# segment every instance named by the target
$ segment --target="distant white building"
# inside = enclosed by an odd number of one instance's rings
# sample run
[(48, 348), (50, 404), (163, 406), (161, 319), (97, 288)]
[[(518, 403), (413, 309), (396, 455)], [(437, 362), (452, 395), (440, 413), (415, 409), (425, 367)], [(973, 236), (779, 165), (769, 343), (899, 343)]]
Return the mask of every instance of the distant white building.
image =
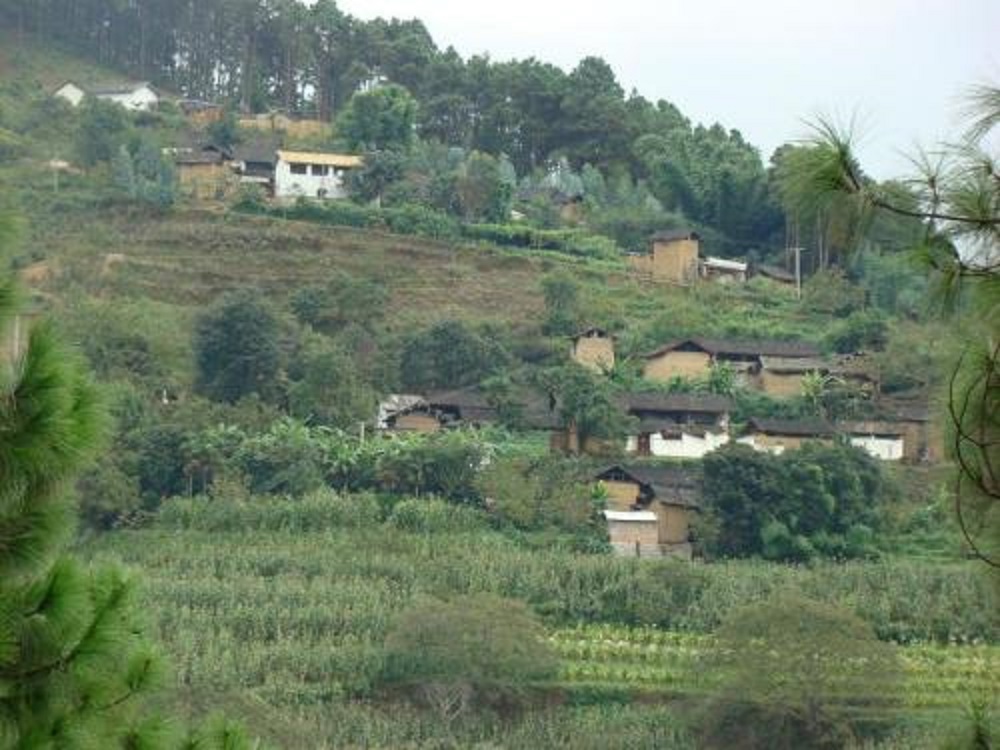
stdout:
[(748, 269), (748, 264), (744, 262), (714, 257), (706, 257), (701, 262), (701, 272), (702, 278), (724, 282), (737, 282), (742, 283), (747, 281)]
[(703, 458), (706, 454), (727, 444), (730, 440), (729, 432), (714, 432), (710, 430), (683, 426), (676, 426), (671, 428), (637, 435), (627, 436), (625, 452), (629, 454), (636, 454), (655, 457), (696, 459)]
[(853, 422), (845, 423), (841, 426), (851, 445), (861, 448), (874, 458), (886, 461), (899, 461), (905, 458), (905, 429), (899, 425), (886, 422), (871, 421), (869, 422)]
[(324, 199), (338, 199), (347, 197), (345, 179), (349, 171), (362, 167), (362, 158), (355, 155), (313, 152), (299, 152), (278, 150), (274, 180), (275, 197), (282, 198), (308, 197)]
[(53, 95), (56, 97), (62, 98), (69, 102), (74, 107), (78, 106), (82, 101), (86, 94), (84, 89), (72, 82), (66, 82), (57, 89)]
[(159, 96), (147, 82), (130, 83), (84, 87), (72, 82), (66, 82), (54, 92), (54, 96), (62, 98), (69, 102), (74, 107), (79, 105), (85, 97), (89, 95), (107, 101), (117, 103), (129, 110), (136, 111), (146, 111), (154, 108), (159, 103)]

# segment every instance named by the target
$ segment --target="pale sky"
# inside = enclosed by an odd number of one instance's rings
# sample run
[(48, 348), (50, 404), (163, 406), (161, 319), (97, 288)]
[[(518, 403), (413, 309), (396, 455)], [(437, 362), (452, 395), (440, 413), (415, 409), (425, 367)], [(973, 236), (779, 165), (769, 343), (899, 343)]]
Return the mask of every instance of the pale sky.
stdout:
[(694, 121), (737, 129), (768, 158), (775, 147), (807, 132), (803, 122), (821, 112), (845, 121), (856, 113), (863, 126), (862, 158), (868, 171), (881, 179), (903, 175), (908, 166), (901, 150), (912, 152), (916, 143), (930, 145), (955, 134), (961, 90), (970, 83), (1000, 82), (1000, 0), (635, 0), (339, 0), (340, 8), (363, 19), (375, 16), (422, 19), (440, 48), (452, 45), (465, 57), (483, 52), (498, 60), (532, 56), (570, 70), (583, 56), (596, 55), (608, 60), (626, 91), (634, 87), (649, 100), (668, 99)]

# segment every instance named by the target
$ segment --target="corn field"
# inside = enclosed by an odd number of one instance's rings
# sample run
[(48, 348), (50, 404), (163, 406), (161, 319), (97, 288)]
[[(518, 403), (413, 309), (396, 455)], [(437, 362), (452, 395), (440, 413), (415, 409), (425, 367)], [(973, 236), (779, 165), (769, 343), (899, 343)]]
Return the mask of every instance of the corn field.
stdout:
[[(995, 602), (988, 580), (974, 567), (871, 561), (800, 568), (758, 563), (685, 564), (665, 561), (635, 561), (533, 544), (495, 531), (473, 517), (458, 514), (446, 533), (410, 530), (384, 517), (371, 497), (344, 497), (308, 500), (200, 508), (186, 500), (152, 528), (117, 531), (89, 540), (84, 551), (94, 558), (118, 558), (141, 573), (150, 626), (170, 655), (174, 676), (173, 700), (182, 705), (208, 702), (245, 720), (252, 729), (282, 747), (442, 747), (434, 718), (412, 708), (383, 706), (374, 682), (382, 666), (381, 644), (397, 613), (420, 595), (447, 596), (483, 592), (524, 600), (544, 619), (563, 668), (555, 689), (567, 695), (563, 703), (504, 723), (482, 719), (453, 727), (459, 746), (514, 747), (690, 747), (690, 741), (670, 702), (712, 686), (699, 676), (698, 659), (712, 648), (712, 631), (736, 608), (786, 586), (851, 609), (871, 624), (882, 639), (900, 644), (907, 672), (905, 707), (915, 717), (958, 716), (969, 700), (994, 693), (1000, 664)], [(607, 691), (622, 693), (622, 706), (605, 706)], [(605, 696), (587, 704), (586, 695), (594, 687)], [(612, 728), (613, 737), (596, 733), (595, 725)]]

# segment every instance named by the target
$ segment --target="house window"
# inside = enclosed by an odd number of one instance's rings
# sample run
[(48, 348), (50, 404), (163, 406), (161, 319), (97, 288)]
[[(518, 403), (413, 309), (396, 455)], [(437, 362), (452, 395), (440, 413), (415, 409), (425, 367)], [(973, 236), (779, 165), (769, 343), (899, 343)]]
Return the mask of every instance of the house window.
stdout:
[(311, 172), (312, 176), (326, 176), (328, 168), (324, 165), (313, 164), (311, 167)]
[(290, 164), (290, 170), (292, 174), (303, 175), (307, 174), (307, 165), (303, 164)]

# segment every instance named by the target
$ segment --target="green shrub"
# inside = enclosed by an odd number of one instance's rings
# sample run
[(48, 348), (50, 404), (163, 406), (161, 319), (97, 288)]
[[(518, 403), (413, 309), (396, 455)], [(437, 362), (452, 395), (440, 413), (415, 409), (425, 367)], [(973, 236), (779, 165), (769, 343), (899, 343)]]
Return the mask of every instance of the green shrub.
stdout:
[(396, 503), (391, 512), (388, 521), (392, 526), (405, 531), (416, 533), (458, 533), (486, 528), (486, 520), (481, 512), (468, 507), (457, 507), (453, 504), (440, 499), (432, 498), (408, 498)]
[(165, 527), (184, 530), (215, 531), (244, 531), (318, 532), (341, 528), (355, 528), (378, 523), (381, 511), (377, 499), (369, 494), (341, 495), (328, 490), (320, 490), (298, 499), (278, 496), (254, 496), (241, 499), (212, 496), (198, 496), (191, 498), (174, 498), (165, 503), (160, 514), (160, 521)]
[(523, 603), (490, 595), (478, 594), (445, 601), (429, 601), (418, 603), (399, 616), (386, 640), (386, 658), (382, 681), (386, 686), (401, 685), (438, 713), (446, 724), (472, 708), (479, 706), (513, 707), (524, 704), (533, 684), (554, 677), (557, 662), (540, 626)]

